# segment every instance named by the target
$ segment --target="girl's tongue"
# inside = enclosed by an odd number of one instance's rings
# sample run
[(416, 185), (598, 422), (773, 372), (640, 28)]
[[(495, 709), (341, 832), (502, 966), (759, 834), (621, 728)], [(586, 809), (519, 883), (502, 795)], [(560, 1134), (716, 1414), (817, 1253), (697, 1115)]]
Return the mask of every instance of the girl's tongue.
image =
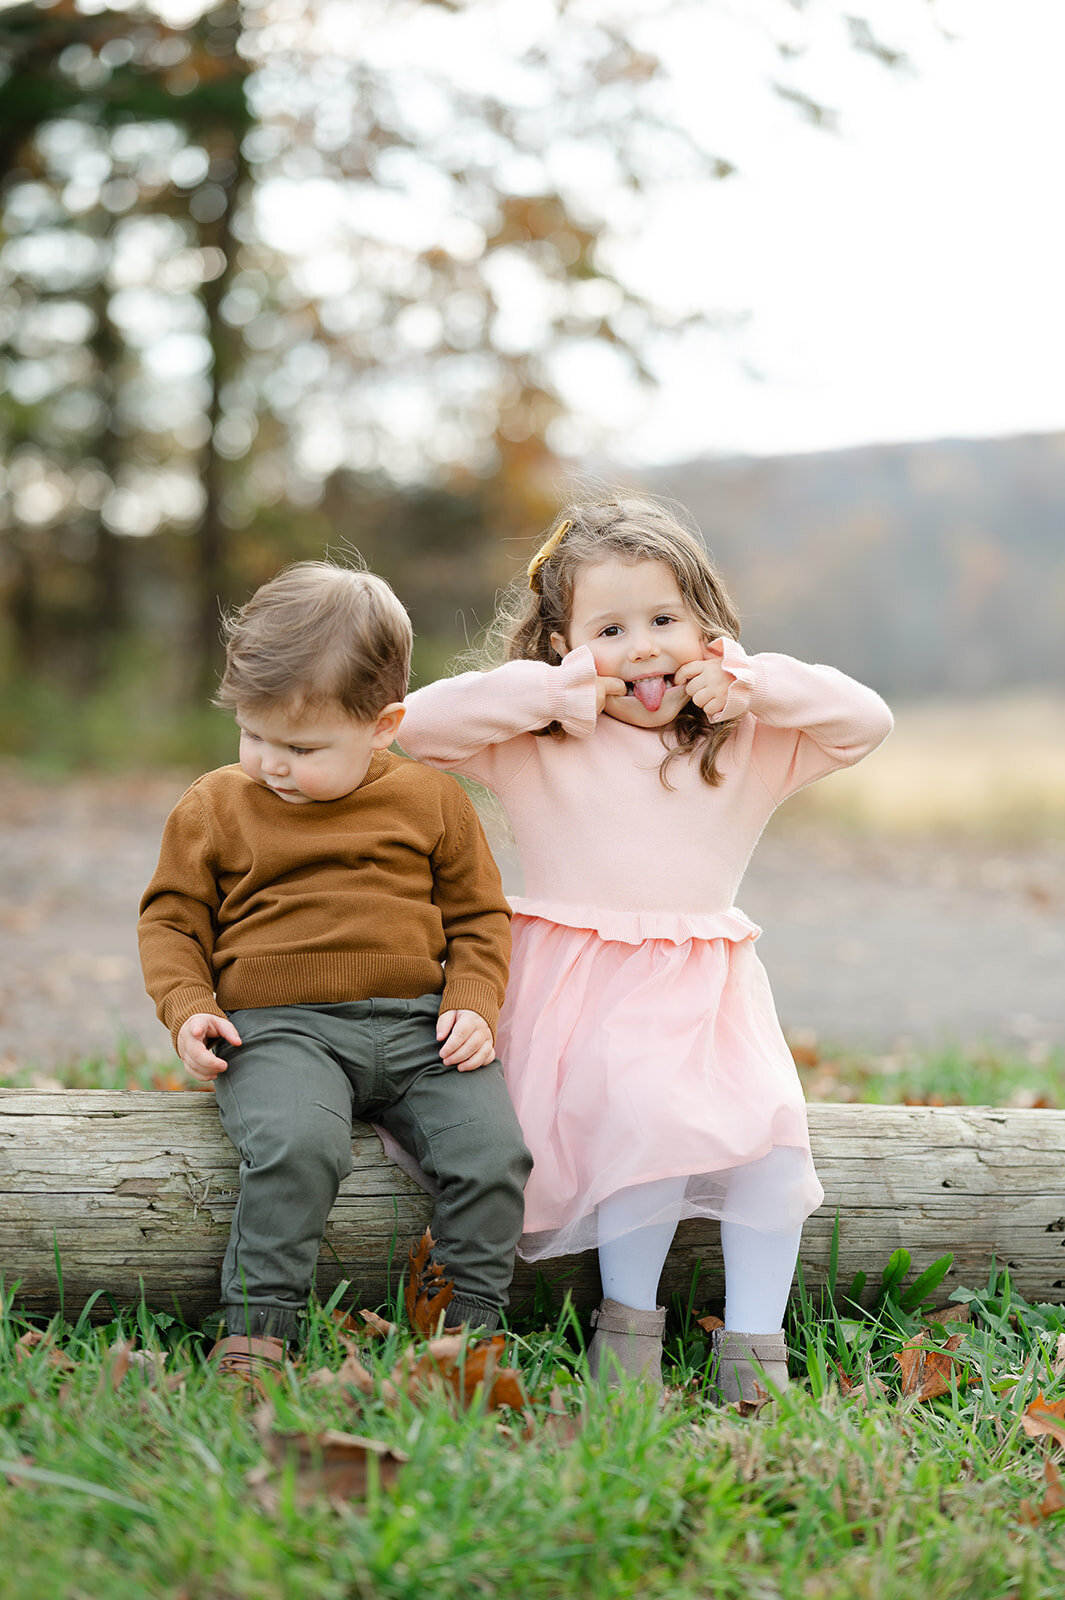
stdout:
[(654, 713), (660, 708), (668, 685), (665, 676), (654, 676), (641, 678), (634, 681), (632, 687), (633, 694), (649, 712)]

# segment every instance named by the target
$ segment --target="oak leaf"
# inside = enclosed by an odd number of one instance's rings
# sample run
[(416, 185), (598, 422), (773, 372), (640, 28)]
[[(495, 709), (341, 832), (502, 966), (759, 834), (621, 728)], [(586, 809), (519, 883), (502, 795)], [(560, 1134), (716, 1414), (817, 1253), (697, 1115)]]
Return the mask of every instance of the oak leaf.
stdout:
[(409, 1267), (405, 1293), (405, 1307), (410, 1327), (430, 1338), (438, 1332), (440, 1317), (452, 1300), (454, 1292), (453, 1282), (445, 1277), (441, 1266), (430, 1256), (435, 1242), (428, 1227), (417, 1246), (412, 1246), (409, 1256)]

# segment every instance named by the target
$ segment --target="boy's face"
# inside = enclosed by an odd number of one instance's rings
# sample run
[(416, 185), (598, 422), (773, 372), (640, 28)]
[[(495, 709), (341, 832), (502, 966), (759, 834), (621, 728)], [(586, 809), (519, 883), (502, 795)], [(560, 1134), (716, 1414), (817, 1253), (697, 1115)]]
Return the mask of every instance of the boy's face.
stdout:
[(247, 776), (289, 804), (304, 804), (337, 800), (353, 792), (363, 782), (374, 752), (388, 747), (395, 737), (403, 715), (403, 707), (397, 703), (388, 706), (371, 722), (359, 722), (335, 702), (310, 710), (279, 705), (255, 710), (238, 708), (237, 720), (240, 731), (239, 765)]

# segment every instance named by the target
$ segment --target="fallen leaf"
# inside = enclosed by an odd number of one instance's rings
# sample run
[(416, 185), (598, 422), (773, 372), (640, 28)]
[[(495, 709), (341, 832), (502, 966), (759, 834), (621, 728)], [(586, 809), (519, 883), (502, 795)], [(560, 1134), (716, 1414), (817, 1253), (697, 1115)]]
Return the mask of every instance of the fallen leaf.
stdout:
[(1044, 1474), (1047, 1485), (1047, 1491), (1043, 1499), (1036, 1507), (1028, 1498), (1021, 1501), (1018, 1511), (1019, 1519), (1034, 1527), (1047, 1517), (1065, 1508), (1065, 1492), (1059, 1471), (1055, 1464), (1049, 1460), (1044, 1463)]
[(1046, 1401), (1042, 1393), (1039, 1393), (1028, 1406), (1021, 1419), (1022, 1430), (1030, 1437), (1036, 1438), (1048, 1435), (1054, 1438), (1058, 1443), (1065, 1444), (1065, 1399), (1051, 1403)]
[(902, 1395), (919, 1400), (932, 1400), (950, 1392), (952, 1375), (959, 1388), (970, 1382), (970, 1377), (961, 1369), (960, 1360), (954, 1353), (960, 1346), (965, 1336), (960, 1333), (951, 1336), (943, 1346), (931, 1346), (924, 1343), (925, 1335), (921, 1333), (905, 1343), (895, 1356), (902, 1372)]
[[(33, 1350), (50, 1343), (48, 1336), (38, 1330), (30, 1329), (17, 1340), (15, 1347), (16, 1361), (27, 1360)], [(73, 1372), (77, 1370), (77, 1364), (63, 1352), (50, 1348), (46, 1359), (49, 1366), (64, 1372)]]
[(545, 1408), (539, 1412), (530, 1405), (524, 1412), (525, 1426), (521, 1435), (522, 1441), (527, 1443), (537, 1438), (547, 1438), (556, 1444), (569, 1444), (583, 1431), (584, 1413), (574, 1415), (567, 1411), (561, 1392), (556, 1385), (550, 1392)]
[(303, 1507), (322, 1497), (335, 1505), (365, 1498), (372, 1471), (384, 1489), (391, 1487), (408, 1455), (375, 1439), (334, 1430), (315, 1432), (275, 1429), (273, 1409), (267, 1403), (257, 1408), (254, 1420), (269, 1461), (248, 1475), (248, 1482), (268, 1510), (277, 1509), (279, 1497), (275, 1481), (277, 1475), (292, 1471), (294, 1496), (297, 1504)]
[(970, 1323), (970, 1308), (968, 1304), (962, 1305), (953, 1305), (928, 1314), (925, 1320), (930, 1323), (942, 1325), (953, 1323), (966, 1324)]
[(376, 1312), (363, 1308), (356, 1312), (348, 1313), (338, 1310), (332, 1311), (332, 1319), (340, 1330), (355, 1334), (366, 1334), (383, 1337), (399, 1331), (396, 1324), (382, 1317)]
[(518, 1369), (497, 1366), (505, 1345), (505, 1337), (499, 1333), (486, 1340), (469, 1342), (462, 1333), (431, 1340), (423, 1347), (408, 1347), (391, 1373), (392, 1381), (413, 1398), (421, 1392), (442, 1389), (450, 1390), (461, 1403), (468, 1405), (480, 1387), (487, 1409), (497, 1409), (505, 1405), (521, 1411), (529, 1401)]
[(724, 1328), (724, 1323), (722, 1319), (709, 1314), (696, 1320), (697, 1326), (711, 1334), (714, 1330)]
[(428, 1227), (417, 1246), (410, 1249), (409, 1268), (405, 1292), (405, 1307), (410, 1327), (430, 1338), (438, 1332), (440, 1317), (452, 1300), (454, 1292), (453, 1282), (445, 1277), (441, 1266), (430, 1256), (435, 1242)]
[(382, 1317), (374, 1311), (363, 1308), (357, 1313), (365, 1325), (365, 1331), (372, 1335), (384, 1337), (399, 1332), (396, 1324)]

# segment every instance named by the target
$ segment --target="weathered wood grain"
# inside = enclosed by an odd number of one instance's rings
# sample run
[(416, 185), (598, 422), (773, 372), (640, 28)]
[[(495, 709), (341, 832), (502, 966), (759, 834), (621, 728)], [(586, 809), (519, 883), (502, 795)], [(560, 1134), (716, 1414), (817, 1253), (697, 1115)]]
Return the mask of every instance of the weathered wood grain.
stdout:
[[(213, 1096), (191, 1093), (32, 1092), (0, 1089), (0, 1279), (28, 1312), (50, 1314), (61, 1306), (55, 1252), (61, 1263), (63, 1308), (70, 1317), (99, 1289), (120, 1304), (139, 1298), (195, 1321), (212, 1308), (237, 1185), (237, 1156), (220, 1127)], [(950, 1250), (955, 1262), (938, 1295), (942, 1302), (956, 1285), (979, 1286), (993, 1257), (1010, 1268), (1014, 1283), (1029, 1300), (1065, 1301), (1065, 1111), (811, 1105), (811, 1138), (827, 1200), (803, 1233), (802, 1264), (809, 1284), (824, 1281), (836, 1208), (840, 1219), (840, 1281), (845, 1286), (859, 1268), (876, 1278), (892, 1251), (904, 1244), (918, 1268)], [(319, 1263), (318, 1291), (326, 1295), (342, 1277), (351, 1280), (353, 1299), (368, 1306), (382, 1303), (405, 1262), (408, 1245), (428, 1223), (432, 1200), (386, 1158), (373, 1131), (358, 1124), (354, 1142), (355, 1167), (333, 1209)], [(663, 1292), (688, 1289), (695, 1264), (700, 1262), (700, 1304), (720, 1298), (724, 1287), (715, 1225), (682, 1223), (664, 1275)], [(543, 1278), (584, 1306), (600, 1295), (594, 1254), (551, 1261)], [(518, 1306), (533, 1294), (537, 1272), (519, 1263), (512, 1302)], [(110, 1302), (101, 1298), (94, 1314), (111, 1316)]]

